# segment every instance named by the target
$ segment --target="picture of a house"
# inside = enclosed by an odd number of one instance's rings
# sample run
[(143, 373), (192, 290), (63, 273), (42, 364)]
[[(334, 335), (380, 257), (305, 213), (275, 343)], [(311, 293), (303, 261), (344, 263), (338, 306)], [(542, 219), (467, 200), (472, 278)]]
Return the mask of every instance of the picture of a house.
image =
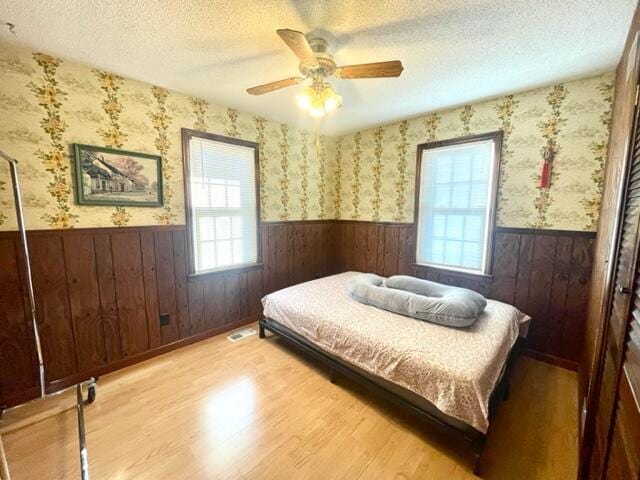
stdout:
[(97, 193), (129, 192), (137, 190), (144, 190), (144, 186), (140, 183), (136, 183), (136, 179), (131, 177), (106, 160), (102, 155), (91, 152), (87, 152), (86, 156), (83, 162), (83, 171), (90, 177), (90, 182), (84, 184), (84, 191), (85, 195)]
[(81, 184), (78, 192), (82, 194), (82, 203), (111, 204), (160, 204), (158, 186), (160, 181), (160, 172), (159, 167), (160, 157), (138, 154), (131, 154), (127, 152), (104, 149), (94, 147), (86, 148), (79, 147), (77, 157), (80, 161)]

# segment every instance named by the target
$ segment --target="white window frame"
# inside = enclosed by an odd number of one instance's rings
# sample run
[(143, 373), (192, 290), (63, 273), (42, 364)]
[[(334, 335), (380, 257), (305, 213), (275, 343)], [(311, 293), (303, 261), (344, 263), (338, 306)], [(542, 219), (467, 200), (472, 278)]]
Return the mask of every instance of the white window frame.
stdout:
[[(257, 143), (220, 135), (183, 128), (182, 133), (183, 162), (184, 170), (185, 217), (186, 221), (189, 267), (189, 277), (197, 277), (251, 270), (262, 266), (260, 219), (260, 211), (259, 144)], [(196, 266), (193, 241), (196, 227), (193, 223), (192, 208), (191, 176), (190, 167), (190, 142), (191, 138), (197, 138), (247, 147), (254, 149), (254, 166), (256, 206), (256, 262), (229, 265), (208, 270), (197, 271)], [(233, 207), (223, 208), (232, 214)], [(213, 206), (210, 210), (216, 210)]]
[[(503, 135), (503, 131), (496, 131), (486, 133), (420, 144), (417, 148), (415, 199), (414, 220), (414, 238), (416, 266), (420, 266), (481, 276), (491, 275), (492, 267), (493, 241), (494, 237), (499, 180)], [(480, 269), (469, 269), (445, 264), (421, 263), (417, 262), (420, 237), (419, 239), (420, 225), (420, 199), (422, 183), (421, 175), (423, 153), (428, 150), (465, 145), (484, 141), (493, 141), (493, 156), (490, 174), (490, 182), (487, 207), (488, 211), (485, 227), (485, 241), (482, 266)]]

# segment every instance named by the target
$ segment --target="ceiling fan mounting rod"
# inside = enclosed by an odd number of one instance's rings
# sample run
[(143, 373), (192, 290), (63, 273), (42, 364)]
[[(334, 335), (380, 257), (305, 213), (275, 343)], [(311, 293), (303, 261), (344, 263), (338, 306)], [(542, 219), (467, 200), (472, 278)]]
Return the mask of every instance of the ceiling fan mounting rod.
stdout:
[(320, 37), (313, 37), (315, 38), (310, 38), (308, 42), (311, 48), (314, 53), (327, 53), (328, 47), (328, 42), (324, 39)]

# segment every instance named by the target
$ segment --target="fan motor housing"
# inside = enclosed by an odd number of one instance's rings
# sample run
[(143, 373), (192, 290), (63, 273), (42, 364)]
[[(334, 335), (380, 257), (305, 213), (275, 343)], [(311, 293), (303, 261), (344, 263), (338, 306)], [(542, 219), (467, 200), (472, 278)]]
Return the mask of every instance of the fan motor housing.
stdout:
[(327, 77), (332, 75), (336, 70), (337, 66), (333, 57), (330, 53), (327, 52), (328, 45), (327, 41), (320, 37), (316, 37), (308, 40), (310, 46), (320, 66), (311, 66), (304, 63), (300, 64), (299, 70), (305, 77), (310, 76), (318, 76)]

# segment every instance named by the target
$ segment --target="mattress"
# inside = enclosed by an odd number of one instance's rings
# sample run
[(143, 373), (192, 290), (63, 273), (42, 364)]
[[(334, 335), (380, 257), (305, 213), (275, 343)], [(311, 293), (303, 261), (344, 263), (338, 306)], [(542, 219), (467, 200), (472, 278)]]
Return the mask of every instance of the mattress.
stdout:
[(502, 372), (510, 351), (530, 319), (514, 307), (497, 301), (487, 300), (487, 307), (471, 327), (459, 329), (437, 325), (400, 315), (356, 302), (348, 294), (344, 283), (359, 272), (347, 272), (288, 287), (263, 297), (264, 316), (276, 321), (329, 353), (369, 373), (413, 392), (434, 405), (438, 410), (484, 433), (488, 430), (490, 396)]

